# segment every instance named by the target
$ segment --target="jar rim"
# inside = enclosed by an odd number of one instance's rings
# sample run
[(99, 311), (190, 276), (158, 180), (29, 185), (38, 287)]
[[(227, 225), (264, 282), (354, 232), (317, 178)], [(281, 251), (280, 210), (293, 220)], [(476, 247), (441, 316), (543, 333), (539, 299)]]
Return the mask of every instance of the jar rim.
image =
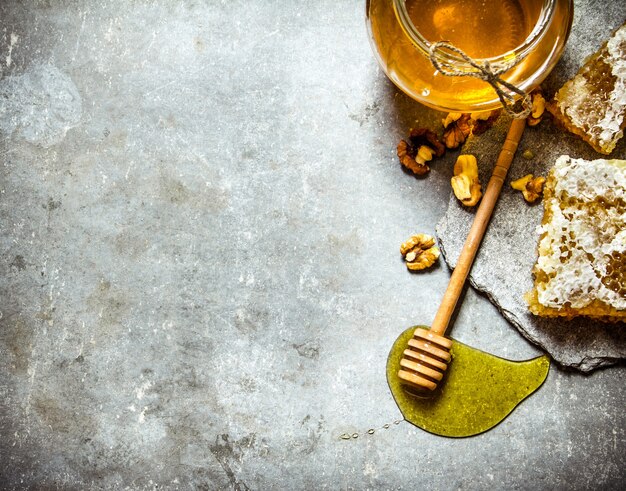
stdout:
[[(480, 58), (474, 59), (477, 63), (486, 62), (493, 64), (506, 63), (511, 61), (512, 59), (521, 60), (525, 58), (541, 40), (549, 28), (555, 13), (557, 0), (544, 0), (544, 7), (540, 16), (533, 29), (524, 42), (514, 49), (497, 56), (486, 58)], [(394, 10), (402, 28), (414, 45), (428, 58), (432, 44), (421, 34), (413, 23), (408, 12), (406, 4), (406, 0), (393, 0)], [(468, 63), (462, 57), (455, 53), (448, 51), (438, 50), (436, 55), (444, 60), (461, 65)]]

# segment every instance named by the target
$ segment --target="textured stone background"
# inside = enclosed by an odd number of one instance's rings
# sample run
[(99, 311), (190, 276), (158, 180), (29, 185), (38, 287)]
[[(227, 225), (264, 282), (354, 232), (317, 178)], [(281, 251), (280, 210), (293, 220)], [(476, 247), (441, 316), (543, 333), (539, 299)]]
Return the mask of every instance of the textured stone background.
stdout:
[[(408, 275), (397, 250), (400, 243), (415, 231), (432, 232), (448, 206), (452, 153), (434, 166), (430, 176), (419, 180), (401, 171), (394, 156), (396, 143), (414, 125), (436, 126), (441, 115), (419, 106), (395, 90), (377, 67), (369, 47), (364, 22), (364, 2), (114, 1), (1, 1), (0, 7), (0, 488), (5, 489), (348, 489), (483, 488), (618, 489), (626, 476), (623, 365), (584, 376), (554, 367), (543, 387), (494, 430), (461, 441), (434, 437), (402, 421), (385, 383), (385, 358), (396, 336), (410, 325), (431, 322), (450, 275), (444, 263), (425, 275)], [(458, 340), (498, 355), (521, 360), (539, 354), (485, 298), (468, 288), (451, 332)], [(620, 19), (619, 2), (577, 1), (575, 39), (551, 80), (562, 80)], [(341, 440), (342, 433), (359, 433), (358, 439)]]

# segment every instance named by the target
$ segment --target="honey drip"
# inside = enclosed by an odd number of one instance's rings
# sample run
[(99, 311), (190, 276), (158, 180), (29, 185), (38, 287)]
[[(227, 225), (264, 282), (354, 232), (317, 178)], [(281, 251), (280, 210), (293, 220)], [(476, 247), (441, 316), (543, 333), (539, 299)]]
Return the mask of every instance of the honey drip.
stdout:
[(520, 362), (507, 360), (485, 353), (454, 340), (451, 350), (452, 358), (445, 376), (434, 393), (426, 395), (411, 393), (397, 376), (403, 352), (416, 327), (410, 327), (396, 340), (389, 355), (387, 366), (387, 379), (394, 398), (406, 420), (427, 431), (438, 435), (452, 437), (464, 437), (478, 434), (490, 429), (499, 423), (522, 401), (538, 389), (547, 377), (550, 362), (546, 355), (534, 359)]

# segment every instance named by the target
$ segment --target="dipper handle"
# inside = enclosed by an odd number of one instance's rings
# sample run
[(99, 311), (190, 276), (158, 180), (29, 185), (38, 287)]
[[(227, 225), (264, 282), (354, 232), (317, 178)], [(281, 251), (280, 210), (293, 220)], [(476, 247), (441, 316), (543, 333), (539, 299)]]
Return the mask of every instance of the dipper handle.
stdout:
[(475, 217), (444, 295), (440, 306), (432, 323), (430, 330), (440, 335), (444, 335), (455, 308), (487, 227), (505, 179), (526, 125), (526, 119), (514, 119), (511, 125), (493, 171), (486, 190), (476, 213)]

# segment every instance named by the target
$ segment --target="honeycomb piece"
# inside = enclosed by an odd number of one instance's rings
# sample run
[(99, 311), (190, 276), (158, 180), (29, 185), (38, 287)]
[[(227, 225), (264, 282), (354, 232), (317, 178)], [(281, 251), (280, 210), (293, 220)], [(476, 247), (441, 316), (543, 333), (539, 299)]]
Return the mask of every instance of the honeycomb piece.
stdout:
[(576, 76), (567, 82), (556, 94), (554, 102), (548, 105), (548, 109), (567, 130), (583, 138), (598, 152), (608, 155), (613, 151), (618, 141), (623, 135), (623, 131), (626, 124), (626, 23), (613, 34), (613, 35), (581, 68)]
[(535, 279), (533, 290), (525, 295), (530, 311), (536, 315), (550, 317), (566, 317), (585, 316), (607, 321), (626, 320), (626, 160), (600, 160), (590, 161), (560, 156), (551, 170), (544, 189), (544, 216), (539, 230), (538, 259), (533, 271)]

